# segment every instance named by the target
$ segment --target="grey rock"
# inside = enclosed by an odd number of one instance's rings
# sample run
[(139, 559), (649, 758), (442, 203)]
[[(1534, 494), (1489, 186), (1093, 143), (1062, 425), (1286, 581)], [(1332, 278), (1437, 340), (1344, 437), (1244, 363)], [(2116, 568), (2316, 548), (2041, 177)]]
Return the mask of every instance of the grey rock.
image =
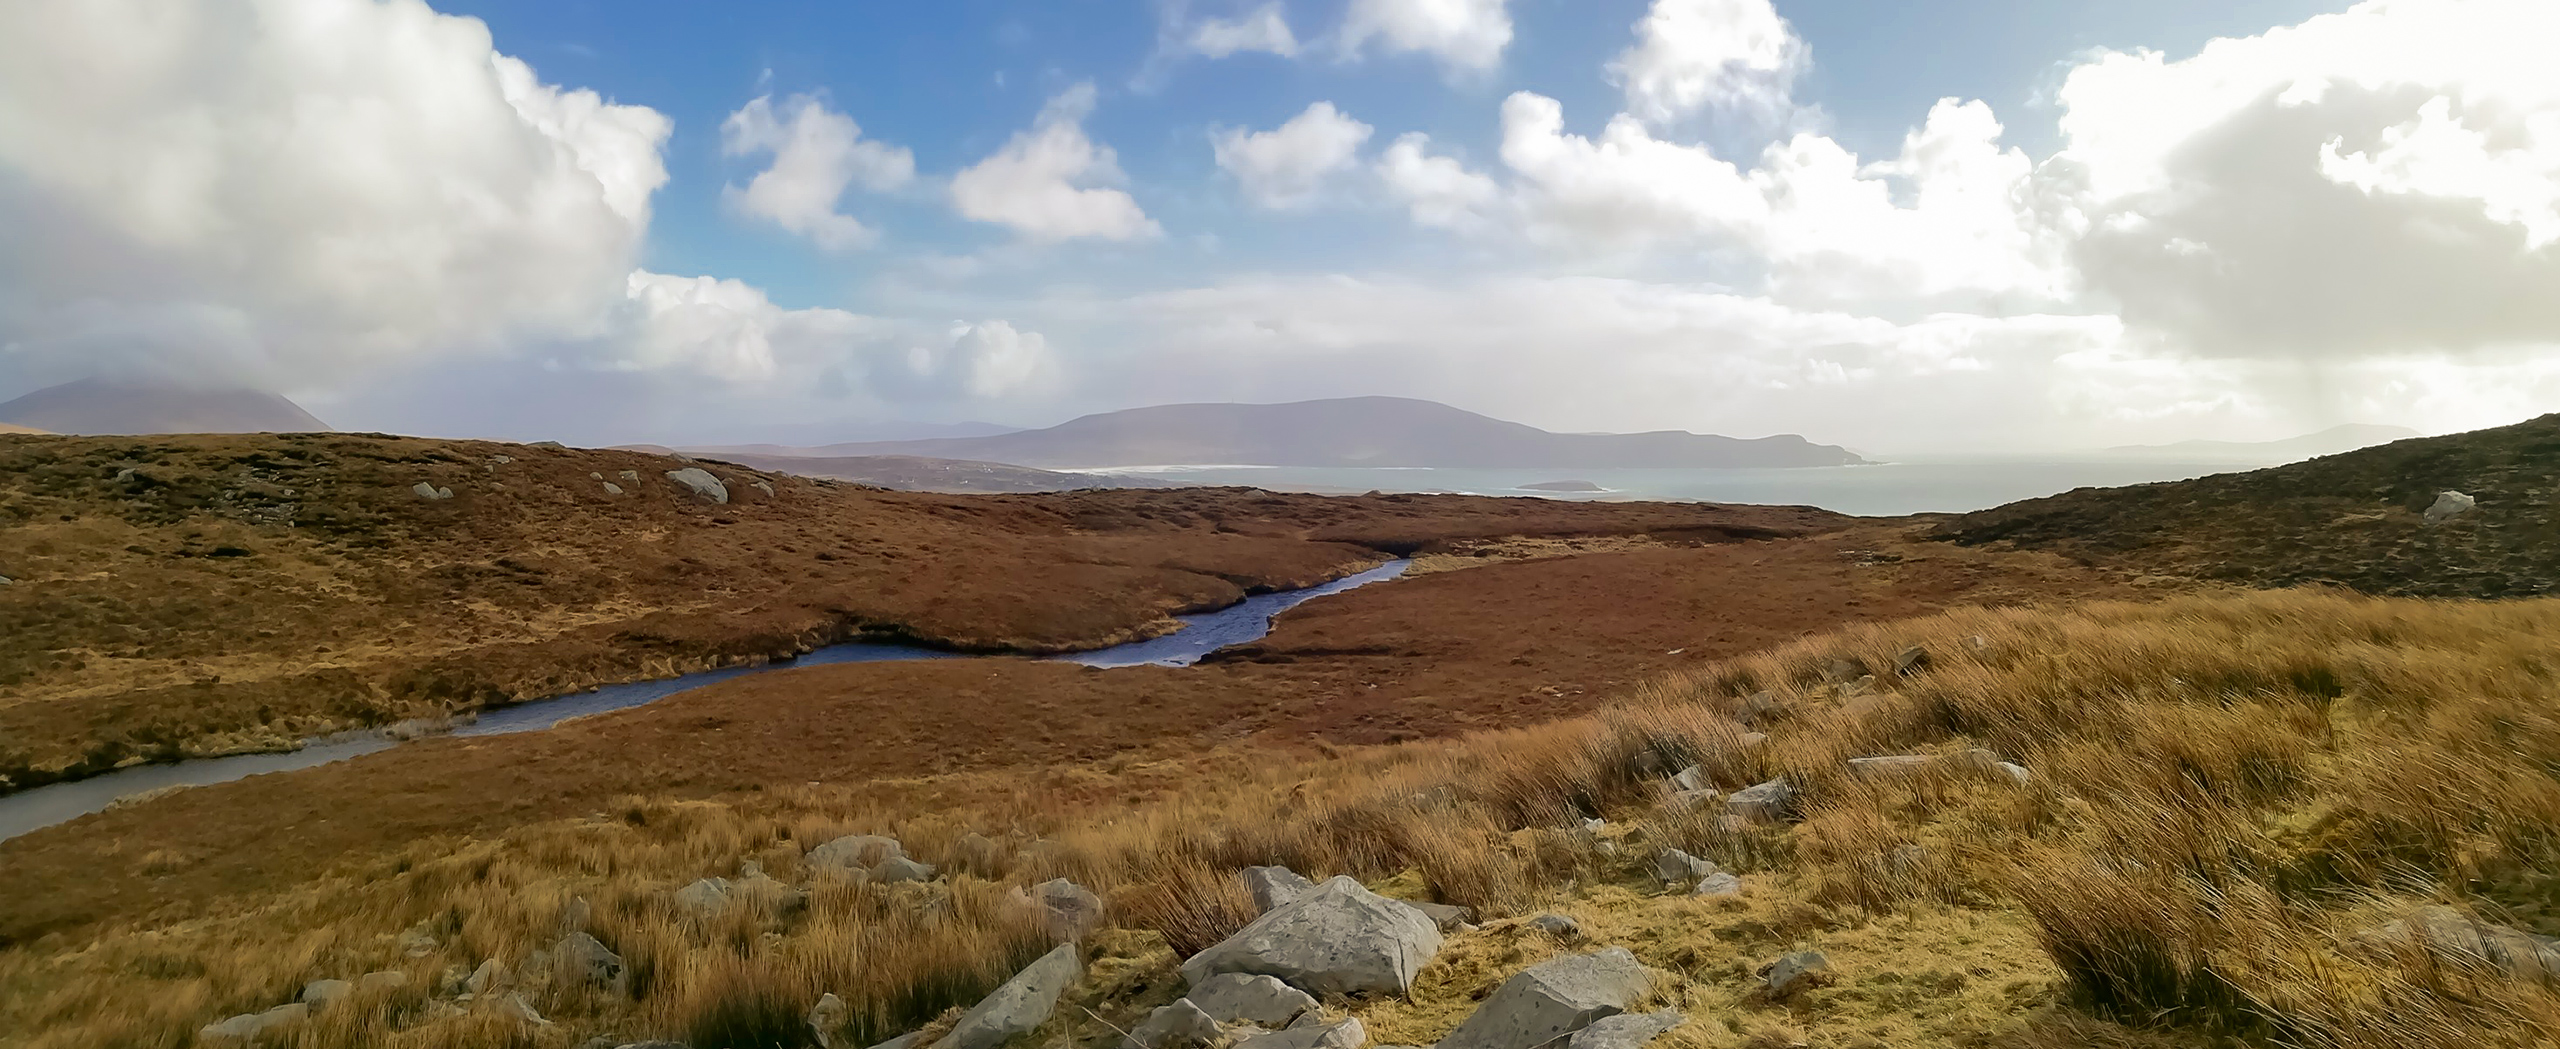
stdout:
[(1103, 902), (1095, 893), (1065, 878), (1056, 878), (1032, 888), (1031, 895), (1042, 910), (1044, 931), (1054, 940), (1064, 941), (1080, 939), (1099, 925), (1103, 916)]
[(1004, 1043), (1031, 1031), (1048, 1019), (1061, 996), (1084, 971), (1076, 945), (1068, 944), (1058, 947), (1026, 967), (968, 1011), (944, 1037), (934, 1043), (933, 1049), (995, 1049)]
[(591, 471), (589, 476), (593, 480), (602, 481), (604, 476), (601, 472), (597, 472)]
[(687, 467), (679, 470), (666, 471), (665, 476), (670, 480), (688, 489), (698, 496), (715, 504), (725, 504), (729, 502), (729, 495), (726, 486), (714, 475), (698, 467)]
[(1259, 917), (1226, 940), (1195, 955), (1181, 966), (1186, 980), (1193, 985), (1221, 973), (1257, 973), (1274, 976), (1312, 994), (1406, 993), (1417, 971), (1439, 952), (1443, 940), (1436, 925), (1419, 911), (1403, 903), (1378, 896), (1347, 876), (1338, 876)]
[(603, 482), (602, 486), (605, 492), (610, 495), (620, 495), (625, 494), (624, 489), (617, 484), (612, 482)]
[(1732, 873), (1719, 871), (1701, 878), (1691, 894), (1696, 897), (1711, 898), (1739, 896), (1741, 889), (1741, 880)]
[(512, 456), (500, 454), (490, 456), (493, 463), (501, 465), (514, 463), (515, 459)]
[(901, 856), (894, 856), (882, 861), (870, 869), (869, 874), (874, 881), (885, 884), (904, 882), (923, 882), (932, 880), (935, 875), (935, 867)]
[(565, 936), (550, 950), (554, 978), (569, 985), (607, 988), (618, 994), (628, 990), (627, 969), (622, 958), (588, 933), (574, 932)]
[(2424, 520), (2431, 525), (2440, 524), (2452, 518), (2471, 511), (2476, 507), (2476, 499), (2466, 494), (2455, 491), (2442, 491), (2424, 513)]
[(1774, 822), (1786, 819), (1793, 814), (1799, 794), (1793, 786), (1782, 778), (1764, 782), (1735, 793), (1726, 800), (1728, 813), (1753, 822)]
[(1851, 684), (1871, 675), (1863, 663), (1852, 659), (1832, 659), (1826, 666), (1822, 675), (1823, 683), (1830, 685), (1846, 685)]
[(1671, 779), (1676, 790), (1691, 791), (1706, 789), (1710, 784), (1701, 766), (1693, 764), (1676, 772)]
[(323, 978), (306, 983), (297, 997), (297, 1001), (313, 1007), (324, 1007), (330, 1002), (354, 990), (354, 984), (347, 980)]
[(1740, 745), (1747, 747), (1755, 747), (1765, 744), (1770, 736), (1764, 732), (1752, 731), (1743, 733), (1739, 737)]
[(1719, 868), (1713, 863), (1675, 848), (1666, 848), (1659, 853), (1654, 862), (1653, 871), (1657, 879), (1667, 885), (1689, 882), (1715, 873)]
[(725, 911), (731, 902), (732, 891), (730, 882), (726, 878), (707, 877), (690, 884), (673, 894), (673, 903), (678, 910), (697, 917), (709, 917)]
[(845, 1026), (849, 1011), (844, 1001), (834, 993), (828, 992), (822, 995), (805, 1018), (820, 1049), (834, 1049), (836, 1037)]
[(1655, 1038), (1679, 1026), (1685, 1019), (1678, 1011), (1666, 1009), (1651, 1013), (1622, 1013), (1597, 1019), (1577, 1032), (1548, 1041), (1542, 1049), (1638, 1049)]
[(6, 576), (0, 576), (0, 586), (12, 585), (14, 584), (14, 580)]
[(1472, 921), (1475, 912), (1469, 907), (1421, 901), (1403, 901), (1423, 914), (1434, 922), (1435, 926), (1445, 933)]
[(1187, 999), (1217, 1023), (1248, 1023), (1267, 1028), (1285, 1027), (1317, 1007), (1314, 998), (1272, 976), (1240, 973), (1225, 973), (1208, 977), (1191, 987)]
[(1595, 952), (1558, 958), (1531, 967), (1505, 981), (1477, 1010), (1438, 1043), (1438, 1049), (1534, 1049), (1554, 1038), (1577, 1031), (1598, 1019), (1623, 1012), (1649, 990), (1653, 978), (1630, 952), (1620, 946)]
[(509, 993), (497, 997), (492, 1003), (492, 1010), (500, 1016), (509, 1017), (534, 1026), (549, 1026), (551, 1022), (546, 1019), (518, 993)]
[(1284, 1030), (1299, 1030), (1314, 1027), (1326, 1026), (1327, 1022), (1320, 1009), (1310, 1009), (1285, 1026)]
[(1211, 1045), (1223, 1036), (1218, 1022), (1187, 998), (1152, 1011), (1148, 1017), (1131, 1029), (1121, 1043), (1124, 1049), (1178, 1049)]
[(2003, 761), (1997, 763), (1995, 767), (2003, 775), (2019, 786), (2024, 786), (2032, 783), (2033, 775), (2025, 766), (2013, 762)]
[(870, 1049), (912, 1049), (922, 1038), (924, 1032), (918, 1031), (894, 1037), (872, 1047)]
[(504, 986), (510, 977), (505, 965), (493, 957), (484, 961), (465, 981), (465, 990), (474, 995), (484, 995)]
[(1927, 670), (1932, 666), (1932, 657), (1924, 646), (1914, 645), (1901, 650), (1896, 656), (1894, 662), (1895, 673), (1899, 676), (1912, 676)]
[(208, 1042), (233, 1040), (252, 1041), (277, 1028), (302, 1021), (309, 1015), (310, 1006), (300, 1003), (291, 1003), (274, 1007), (257, 1013), (240, 1014), (200, 1029), (199, 1039)]
[(618, 472), (618, 477), (622, 480), (635, 482), (640, 480), (640, 473), (636, 470), (623, 470)]
[(771, 497), (776, 495), (776, 489), (767, 481), (760, 479), (752, 482), (752, 486), (758, 489), (766, 496)]
[(589, 924), (592, 916), (592, 906), (581, 896), (575, 897), (564, 908), (561, 918), (560, 928), (563, 934), (585, 931)]
[(1312, 881), (1284, 866), (1257, 866), (1244, 868), (1241, 875), (1258, 909), (1265, 913), (1279, 906), (1293, 901), (1315, 887)]
[(404, 988), (410, 983), (410, 977), (406, 972), (394, 970), (383, 970), (362, 974), (356, 982), (359, 990), (372, 993), (386, 993)]
[(2422, 947), (2446, 960), (2499, 970), (2520, 981), (2560, 979), (2560, 938), (2541, 936), (2507, 926), (2482, 921), (2453, 908), (2440, 905), (2424, 905), (2399, 918), (2359, 933), (2359, 939), (2379, 945)]
[(1568, 938), (1578, 936), (1581, 931), (1577, 921), (1569, 917), (1551, 913), (1539, 915), (1529, 920), (1526, 924), (1529, 928), (1555, 936)]
[(1780, 718), (1785, 712), (1785, 704), (1774, 692), (1763, 690), (1752, 694), (1743, 700), (1737, 713), (1738, 718), (1743, 724), (1755, 727)]
[(1818, 982), (1816, 974), (1826, 973), (1829, 968), (1827, 959), (1820, 951), (1802, 951), (1784, 955), (1768, 967), (1762, 974), (1771, 998), (1784, 998)]
[(431, 501), (452, 499), (454, 494), (450, 488), (440, 487), (427, 482), (420, 482), (412, 486), (412, 490), (419, 498)]
[(877, 835), (850, 835), (834, 839), (815, 848), (806, 857), (811, 866), (844, 869), (868, 869), (889, 858), (906, 856), (903, 847), (896, 839)]
[(1338, 1022), (1300, 1027), (1282, 1031), (1248, 1036), (1236, 1043), (1235, 1049), (1362, 1049), (1366, 1044), (1365, 1028), (1357, 1018), (1346, 1018)]

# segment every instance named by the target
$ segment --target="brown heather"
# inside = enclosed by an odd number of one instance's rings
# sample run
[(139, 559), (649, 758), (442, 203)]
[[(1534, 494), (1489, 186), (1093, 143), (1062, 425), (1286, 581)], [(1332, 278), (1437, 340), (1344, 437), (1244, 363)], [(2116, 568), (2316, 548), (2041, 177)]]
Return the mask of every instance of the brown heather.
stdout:
[[(2035, 610), (1969, 610), (1836, 632), (1656, 683), (1593, 717), (1454, 740), (1359, 748), (1311, 761), (1250, 749), (1170, 795), (1098, 811), (1048, 805), (1033, 773), (1010, 805), (963, 811), (883, 812), (845, 788), (791, 788), (694, 803), (634, 798), (592, 818), (533, 826), (493, 840), (419, 842), (393, 862), (171, 928), (112, 930), (85, 944), (41, 942), (0, 955), (0, 1044), (52, 1048), (188, 1045), (199, 1024), (287, 1000), (305, 980), (393, 966), (413, 975), (407, 991), (339, 1004), (293, 1033), (294, 1046), (573, 1046), (599, 1032), (686, 1038), (698, 1047), (801, 1044), (800, 1018), (821, 992), (849, 1002), (855, 1045), (911, 1030), (971, 1001), (1048, 944), (1007, 899), (1009, 887), (1065, 875), (1103, 892), (1122, 928), (1093, 938), (1094, 975), (1037, 1044), (1108, 1045), (1135, 1016), (1178, 993), (1172, 963), (1250, 917), (1234, 869), (1267, 862), (1480, 908), (1486, 928), (1455, 938), (1405, 1001), (1352, 1003), (1382, 1044), (1433, 1041), (1501, 977), (1562, 948), (1502, 918), (1555, 909), (1670, 975), (1659, 994), (1691, 1018), (1664, 1046), (2303, 1046), (2348, 1049), (2549, 1045), (2560, 1032), (2560, 995), (2356, 936), (2412, 902), (2434, 901), (2547, 934), (2560, 923), (2560, 600), (2489, 603), (2373, 598), (2300, 590)], [(631, 964), (630, 996), (529, 994), (556, 1026), (527, 1030), (479, 1016), (412, 1026), (445, 967), (521, 957), (555, 938), (572, 896), (591, 902), (591, 929)], [(814, 879), (798, 860), (805, 847), (855, 830), (891, 833), (955, 874), (936, 886), (866, 887)], [(1673, 812), (1662, 773), (1693, 761), (1726, 790), (1782, 774), (1805, 790), (1803, 819), (1783, 827), (1726, 828), (1708, 812)], [(749, 861), (816, 890), (803, 910), (741, 910), (707, 923), (676, 914), (671, 891)], [(1988, 748), (2035, 771), (2026, 788), (1955, 765), (1887, 785), (1850, 777), (1847, 757)], [(1721, 903), (1661, 895), (1643, 871), (1661, 846), (1679, 846), (1746, 874), (1744, 896)], [(1782, 951), (1810, 946), (1829, 953), (1838, 979), (1785, 1005), (1753, 994), (1750, 970)], [(1928, 646), (1931, 668), (1848, 695), (1819, 683), (1835, 659), (1883, 669), (1908, 644)], [(1787, 702), (1765, 745), (1746, 747), (1732, 718), (1744, 695), (1766, 688)], [(404, 960), (392, 937), (415, 926), (441, 935), (435, 954)], [(1614, 856), (1566, 827), (1603, 815)], [(1001, 858), (963, 855), (972, 830), (1000, 841)]]

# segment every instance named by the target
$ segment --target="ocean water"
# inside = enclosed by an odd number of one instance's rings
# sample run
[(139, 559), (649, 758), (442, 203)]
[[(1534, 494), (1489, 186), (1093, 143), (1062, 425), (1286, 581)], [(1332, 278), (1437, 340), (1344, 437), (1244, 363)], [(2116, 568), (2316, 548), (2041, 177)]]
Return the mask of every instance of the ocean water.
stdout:
[[(1275, 490), (1337, 493), (1384, 492), (1440, 492), (1582, 500), (1667, 500), (1815, 506), (1841, 513), (1870, 516), (1972, 511), (2086, 487), (2116, 487), (2258, 468), (2255, 464), (2158, 462), (2096, 459), (1985, 459), (1916, 460), (1844, 467), (1725, 469), (1562, 469), (1256, 467), (1227, 465), (1134, 467), (1088, 472), (1153, 477), (1186, 484), (1247, 486)], [(1563, 493), (1521, 490), (1522, 485), (1565, 480), (1588, 481), (1606, 490), (1598, 493)]]

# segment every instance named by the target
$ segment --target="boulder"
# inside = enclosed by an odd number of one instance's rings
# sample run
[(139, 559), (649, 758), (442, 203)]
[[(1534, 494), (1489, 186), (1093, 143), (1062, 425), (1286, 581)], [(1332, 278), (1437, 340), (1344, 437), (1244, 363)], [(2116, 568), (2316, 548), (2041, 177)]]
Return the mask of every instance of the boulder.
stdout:
[(412, 486), (412, 490), (419, 498), (431, 501), (445, 500), (453, 498), (453, 493), (450, 488), (440, 487), (427, 482), (420, 482)]
[(1282, 1031), (1248, 1036), (1236, 1043), (1235, 1049), (1362, 1049), (1366, 1044), (1365, 1029), (1358, 1018), (1346, 1018), (1337, 1022), (1297, 1027)]
[(1577, 921), (1567, 916), (1548, 913), (1539, 915), (1529, 920), (1526, 924), (1531, 929), (1561, 938), (1579, 937), (1581, 931)]
[(1040, 908), (1043, 918), (1044, 929), (1051, 939), (1063, 941), (1080, 939), (1099, 925), (1103, 916), (1103, 902), (1095, 893), (1065, 878), (1057, 878), (1035, 886), (1030, 895)]
[(1406, 993), (1419, 969), (1438, 953), (1443, 940), (1433, 921), (1408, 905), (1376, 895), (1348, 876), (1338, 876), (1257, 918), (1228, 939), (1197, 954), (1181, 966), (1186, 980), (1194, 985), (1221, 973), (1256, 973), (1273, 976), (1312, 994)]
[(256, 1013), (241, 1014), (200, 1029), (199, 1039), (206, 1042), (229, 1041), (255, 1041), (271, 1030), (301, 1021), (309, 1015), (310, 1007), (302, 1003), (292, 1003), (275, 1007)]
[(1932, 659), (1925, 646), (1913, 645), (1898, 652), (1894, 661), (1894, 671), (1899, 676), (1912, 676), (1929, 669), (1932, 664)]
[(504, 986), (510, 976), (505, 965), (494, 957), (486, 960), (466, 979), (464, 986), (469, 993), (476, 996), (487, 994)]
[(1421, 901), (1402, 901), (1426, 915), (1444, 933), (1471, 922), (1474, 916), (1473, 910), (1468, 907)]
[(879, 883), (923, 882), (932, 880), (936, 872), (933, 866), (921, 863), (903, 856), (893, 856), (872, 867), (869, 872), (871, 879)]
[(536, 1026), (549, 1026), (550, 1022), (518, 993), (507, 993), (494, 999), (491, 1008), (498, 1015)]
[(732, 892), (731, 884), (726, 878), (706, 877), (677, 890), (673, 895), (673, 904), (680, 911), (696, 917), (710, 917), (725, 911), (731, 902)]
[(832, 991), (822, 994), (805, 1018), (820, 1049), (834, 1049), (835, 1038), (845, 1026), (849, 1013), (846, 1003)]
[(1693, 764), (1676, 772), (1670, 779), (1676, 789), (1682, 791), (1693, 791), (1705, 789), (1711, 785), (1701, 766)]
[(666, 471), (665, 476), (670, 480), (688, 489), (699, 497), (716, 504), (725, 504), (729, 502), (729, 495), (725, 485), (711, 473), (698, 467), (687, 467), (679, 470)]
[(1761, 972), (1771, 998), (1781, 999), (1819, 983), (1828, 970), (1827, 958), (1820, 951), (1802, 951), (1784, 955)]
[(1678, 1011), (1667, 1009), (1651, 1013), (1622, 1013), (1597, 1019), (1577, 1032), (1550, 1040), (1540, 1049), (1636, 1049), (1680, 1025), (1685, 1019)]
[(771, 497), (776, 495), (776, 489), (767, 481), (760, 479), (752, 482), (752, 486), (760, 491), (766, 496)]
[(1317, 1007), (1313, 997), (1271, 976), (1239, 973), (1225, 973), (1209, 977), (1192, 986), (1186, 999), (1218, 1023), (1247, 1023), (1266, 1028), (1284, 1028)]
[(1726, 799), (1728, 813), (1752, 822), (1776, 822), (1789, 818), (1794, 811), (1799, 793), (1784, 778), (1764, 782), (1735, 793)]
[(362, 974), (356, 982), (358, 989), (370, 993), (386, 993), (404, 988), (409, 984), (410, 978), (406, 972), (393, 970), (383, 970)]
[(1314, 887), (1314, 883), (1289, 868), (1282, 866), (1258, 866), (1245, 868), (1241, 875), (1258, 909), (1266, 913), (1279, 906), (1293, 901)]
[(831, 840), (810, 851), (806, 859), (810, 866), (843, 869), (868, 869), (889, 858), (905, 856), (903, 847), (896, 839), (877, 835), (848, 835)]
[(2358, 938), (2377, 945), (2422, 947), (2449, 961), (2498, 969), (2512, 978), (2527, 981), (2560, 979), (2560, 938), (2541, 936), (2503, 925), (2483, 921), (2450, 907), (2426, 904), (2403, 917), (2364, 931)]
[(618, 995), (628, 990), (627, 969), (622, 958), (587, 932), (573, 932), (563, 937), (550, 951), (553, 977), (567, 986), (604, 988)]
[(1612, 947), (1596, 952), (1553, 959), (1520, 972), (1504, 982), (1465, 1020), (1438, 1043), (1438, 1049), (1534, 1049), (1557, 1037), (1578, 1031), (1599, 1018), (1622, 1013), (1649, 990), (1653, 977), (1624, 947)]
[(2424, 520), (2431, 525), (2439, 524), (2472, 510), (2476, 507), (2476, 499), (2466, 494), (2454, 491), (2442, 491), (2424, 513)]
[(1223, 1036), (1218, 1022), (1188, 999), (1179, 1000), (1152, 1011), (1146, 1019), (1132, 1028), (1122, 1042), (1123, 1049), (1178, 1049), (1211, 1045)]
[(1699, 880), (1691, 895), (1695, 897), (1711, 898), (1739, 896), (1741, 889), (1741, 880), (1732, 873), (1719, 871), (1707, 875)]
[(325, 1007), (328, 1003), (352, 991), (355, 986), (348, 980), (323, 978), (306, 983), (297, 997), (297, 1001), (315, 1008)]
[(1716, 872), (1718, 868), (1711, 862), (1675, 848), (1665, 848), (1654, 860), (1654, 873), (1657, 879), (1666, 885), (1682, 883), (1706, 877)]
[(1051, 1015), (1064, 991), (1082, 974), (1083, 967), (1076, 944), (1063, 944), (1036, 960), (971, 1008), (946, 1035), (933, 1044), (933, 1049), (993, 1049), (1040, 1026)]

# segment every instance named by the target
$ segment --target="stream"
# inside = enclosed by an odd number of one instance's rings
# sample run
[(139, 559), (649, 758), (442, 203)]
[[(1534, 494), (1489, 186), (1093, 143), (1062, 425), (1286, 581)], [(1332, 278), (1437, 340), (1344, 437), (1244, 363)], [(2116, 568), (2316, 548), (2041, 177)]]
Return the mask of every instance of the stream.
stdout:
[[(389, 749), (406, 742), (376, 729), (313, 738), (292, 752), (247, 754), (131, 766), (93, 777), (39, 787), (0, 798), (0, 841), (108, 808), (118, 799), (160, 789), (217, 784), (260, 774), (307, 768)], [(456, 724), (447, 735), (483, 736), (548, 729), (568, 719), (639, 706), (741, 676), (793, 668), (833, 664), (932, 659), (1001, 658), (899, 644), (850, 642), (818, 648), (794, 659), (710, 670), (664, 679), (603, 686), (592, 690), (481, 711), (475, 720)], [(1400, 576), (1410, 563), (1402, 559), (1310, 588), (1253, 595), (1236, 604), (1211, 612), (1176, 616), (1184, 627), (1168, 635), (1101, 649), (1043, 657), (1097, 667), (1188, 666), (1216, 650), (1259, 639), (1269, 633), (1274, 616), (1302, 602)]]

